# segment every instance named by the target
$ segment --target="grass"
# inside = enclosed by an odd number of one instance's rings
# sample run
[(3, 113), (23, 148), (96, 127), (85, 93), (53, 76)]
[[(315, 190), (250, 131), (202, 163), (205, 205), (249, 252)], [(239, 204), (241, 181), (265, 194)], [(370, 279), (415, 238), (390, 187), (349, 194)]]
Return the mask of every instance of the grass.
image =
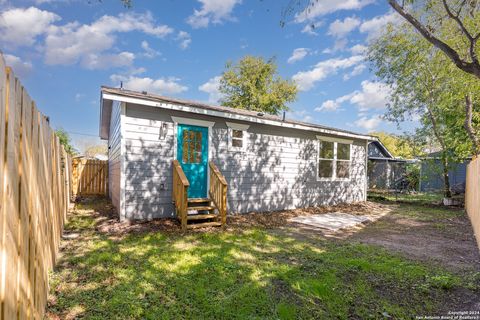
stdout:
[(423, 205), (432, 204), (437, 204), (442, 202), (443, 197), (443, 193), (433, 192), (420, 192), (412, 194), (404, 193), (395, 193), (370, 191), (368, 195), (369, 200), (378, 201), (378, 200), (408, 203), (415, 204), (425, 204)]
[(51, 294), (48, 312), (51, 317), (70, 318), (109, 319), (312, 319), (385, 318), (411, 318), (416, 315), (433, 314), (445, 306), (441, 301), (448, 301), (454, 291), (471, 285), (463, 278), (436, 267), (407, 260), (378, 247), (338, 241), (320, 240), (314, 241), (292, 238), (270, 230), (256, 228), (227, 232), (193, 233), (184, 235), (155, 232), (131, 234), (121, 237), (109, 236), (95, 231), (94, 206), (77, 206), (77, 213), (71, 216), (66, 228), (71, 233), (79, 233), (79, 239), (69, 240), (64, 251), (64, 256), (57, 269), (51, 276)]
[(399, 194), (376, 192), (368, 192), (368, 200), (377, 202), (396, 203), (401, 205), (398, 211), (398, 213), (405, 217), (421, 221), (440, 221), (434, 226), (441, 230), (442, 230), (446, 227), (442, 220), (458, 217), (464, 215), (463, 209), (456, 207), (448, 207), (441, 205), (443, 197), (443, 193), (426, 193), (404, 194)]

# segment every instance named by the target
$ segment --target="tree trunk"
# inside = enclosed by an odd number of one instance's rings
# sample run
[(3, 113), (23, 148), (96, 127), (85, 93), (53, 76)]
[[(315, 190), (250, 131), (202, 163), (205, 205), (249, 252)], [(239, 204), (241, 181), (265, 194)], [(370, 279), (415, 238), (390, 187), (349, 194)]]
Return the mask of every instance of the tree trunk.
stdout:
[(442, 152), (442, 162), (443, 170), (444, 190), (444, 197), (447, 198), (451, 198), (452, 194), (451, 194), (449, 177), (448, 162), (448, 160), (444, 152)]
[(445, 141), (442, 136), (434, 114), (431, 108), (434, 104), (433, 105), (434, 101), (432, 101), (432, 106), (428, 105), (426, 107), (431, 121), (434, 134), (441, 146), (441, 158), (443, 169), (444, 191), (444, 196), (449, 199), (451, 196), (449, 176), (448, 172), (448, 168), (447, 149)]
[(478, 137), (472, 125), (473, 111), (473, 105), (472, 100), (470, 94), (469, 94), (465, 96), (465, 102), (466, 100), (465, 109), (466, 115), (465, 122), (464, 126), (472, 142), (473, 146), (473, 151), (475, 155), (480, 155), (480, 142)]

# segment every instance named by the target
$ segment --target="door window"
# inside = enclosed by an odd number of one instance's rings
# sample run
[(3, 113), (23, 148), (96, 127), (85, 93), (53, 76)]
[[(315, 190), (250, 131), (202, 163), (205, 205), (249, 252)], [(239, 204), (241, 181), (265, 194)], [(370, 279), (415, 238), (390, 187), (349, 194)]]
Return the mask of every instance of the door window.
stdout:
[(183, 135), (182, 162), (186, 164), (189, 163), (202, 163), (202, 132), (198, 131), (188, 130), (183, 130)]

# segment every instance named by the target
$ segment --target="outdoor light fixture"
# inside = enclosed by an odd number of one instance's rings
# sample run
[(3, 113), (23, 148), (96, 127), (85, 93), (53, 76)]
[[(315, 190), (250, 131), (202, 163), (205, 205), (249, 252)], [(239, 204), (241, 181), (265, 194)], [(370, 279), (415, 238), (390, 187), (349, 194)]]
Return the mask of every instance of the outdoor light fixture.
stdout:
[(166, 138), (168, 128), (168, 124), (166, 122), (162, 122), (161, 126), (160, 127), (159, 137), (162, 141), (163, 140)]

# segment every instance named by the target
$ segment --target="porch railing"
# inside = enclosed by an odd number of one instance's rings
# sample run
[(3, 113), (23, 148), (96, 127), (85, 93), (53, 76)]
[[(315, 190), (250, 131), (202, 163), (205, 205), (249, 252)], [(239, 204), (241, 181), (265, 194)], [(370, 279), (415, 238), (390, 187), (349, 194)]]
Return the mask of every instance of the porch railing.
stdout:
[(177, 216), (180, 219), (181, 223), (182, 230), (186, 230), (187, 226), (187, 218), (188, 196), (188, 191), (189, 183), (182, 169), (178, 160), (173, 160), (173, 198)]
[(211, 161), (209, 162), (210, 170), (210, 183), (209, 194), (212, 201), (218, 209), (221, 220), (222, 226), (226, 225), (227, 205), (227, 183), (224, 177), (214, 163)]

